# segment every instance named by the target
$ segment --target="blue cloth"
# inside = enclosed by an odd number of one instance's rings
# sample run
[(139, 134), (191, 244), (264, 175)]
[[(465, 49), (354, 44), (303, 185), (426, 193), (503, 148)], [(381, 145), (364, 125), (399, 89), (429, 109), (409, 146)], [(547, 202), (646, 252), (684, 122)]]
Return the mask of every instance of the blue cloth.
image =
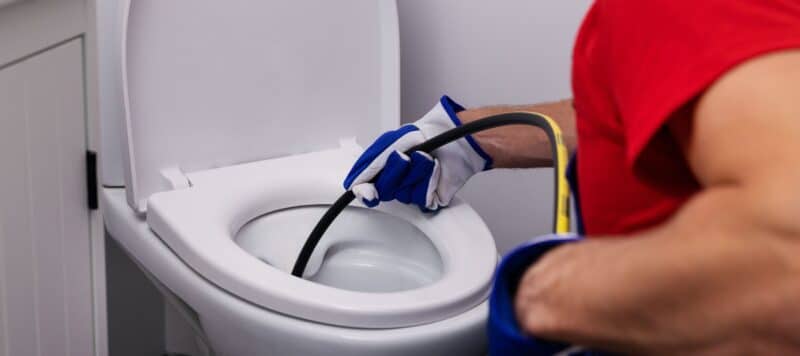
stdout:
[(595, 352), (587, 351), (567, 344), (539, 339), (528, 335), (523, 332), (515, 317), (514, 300), (520, 280), (527, 269), (546, 253), (555, 247), (565, 243), (580, 241), (581, 237), (574, 235), (544, 235), (514, 249), (503, 258), (496, 272), (492, 291), (489, 299), (490, 307), (488, 326), (489, 352), (490, 356), (524, 356), (553, 355), (574, 348), (575, 352), (564, 353), (570, 355), (601, 355)]

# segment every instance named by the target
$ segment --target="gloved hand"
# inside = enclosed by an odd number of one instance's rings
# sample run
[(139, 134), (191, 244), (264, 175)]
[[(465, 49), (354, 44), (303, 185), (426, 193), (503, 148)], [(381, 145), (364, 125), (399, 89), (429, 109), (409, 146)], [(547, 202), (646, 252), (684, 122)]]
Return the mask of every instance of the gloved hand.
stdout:
[(533, 355), (600, 355), (599, 353), (588, 351), (576, 346), (543, 340), (525, 334), (521, 329), (515, 315), (514, 301), (519, 282), (527, 269), (546, 253), (556, 246), (582, 240), (578, 235), (545, 235), (534, 239), (516, 248), (505, 256), (498, 267), (489, 301), (490, 308), (488, 326), (489, 352), (490, 356)]
[[(455, 194), (471, 176), (478, 172), (491, 168), (492, 158), (482, 150), (472, 136), (468, 136), (441, 147), (430, 154), (415, 151), (406, 156), (404, 151), (441, 133), (461, 125), (456, 113), (465, 109), (444, 95), (438, 104), (418, 121), (385, 133), (369, 146), (355, 163), (344, 182), (345, 189), (350, 189), (369, 207), (377, 206), (380, 201), (397, 200), (404, 203), (412, 203), (418, 205), (422, 211), (434, 211), (449, 204)], [(377, 176), (373, 184), (369, 182)]]

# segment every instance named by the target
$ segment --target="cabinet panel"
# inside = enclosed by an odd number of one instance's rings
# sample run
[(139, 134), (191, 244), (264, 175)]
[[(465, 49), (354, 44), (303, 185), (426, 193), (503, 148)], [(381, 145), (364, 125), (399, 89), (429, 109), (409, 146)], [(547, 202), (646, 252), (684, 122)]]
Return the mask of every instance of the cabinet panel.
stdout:
[[(0, 72), (0, 140), (0, 166), (3, 170), (0, 197), (2, 208), (2, 218), (0, 224), (4, 228), (0, 233), (0, 248), (2, 253), (0, 257), (3, 273), (0, 277), (0, 299), (3, 303), (0, 312), (3, 320), (1, 324), (5, 330), (0, 355), (7, 356), (19, 354), (18, 350), (29, 350), (35, 348), (36, 344), (34, 335), (28, 332), (19, 332), (19, 330), (35, 330), (35, 314), (34, 305), (29, 302), (34, 292), (35, 271), (31, 262), (34, 258), (32, 245), (30, 239), (31, 229), (30, 215), (27, 208), (28, 176), (26, 157), (15, 153), (19, 150), (20, 136), (14, 137), (14, 133), (25, 132), (25, 122), (18, 119), (25, 117), (24, 106), (18, 104), (24, 101), (23, 89), (18, 86), (23, 77), (22, 68), (14, 66)], [(25, 202), (16, 207), (17, 202)]]
[(25, 355), (92, 355), (92, 316), (89, 217), (86, 206), (84, 157), (86, 146), (86, 126), (84, 105), (82, 40), (75, 40), (0, 71), (0, 195), (0, 356)]

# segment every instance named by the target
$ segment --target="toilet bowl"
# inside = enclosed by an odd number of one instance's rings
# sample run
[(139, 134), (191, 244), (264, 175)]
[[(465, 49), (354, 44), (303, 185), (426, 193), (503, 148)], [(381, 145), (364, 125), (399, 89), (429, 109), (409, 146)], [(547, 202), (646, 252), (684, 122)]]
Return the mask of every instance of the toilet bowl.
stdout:
[[(201, 351), (191, 356), (317, 355), (388, 356), (425, 355), (486, 355), (485, 329), (489, 306), (485, 301), (449, 318), (409, 327), (385, 328), (350, 328), (309, 321), (256, 305), (211, 282), (188, 265), (169, 247), (127, 203), (124, 189), (106, 188), (100, 193), (105, 222), (108, 232), (161, 290), (172, 307), (180, 308), (201, 341)], [(202, 352), (207, 347), (208, 353)]]
[(163, 291), (185, 307), (214, 355), (396, 355), (483, 354), (485, 346), (486, 299), (497, 256), (495, 244), (483, 221), (468, 204), (456, 198), (449, 207), (431, 215), (400, 203), (386, 203), (373, 210), (355, 202), (337, 219), (316, 250), (302, 279), (288, 273), (307, 235), (327, 207), (342, 193), (341, 180), (363, 149), (355, 142), (369, 142), (382, 131), (399, 125), (399, 71), (396, 4), (392, 0), (364, 1), (358, 0), (294, 2), (233, 0), (225, 2), (139, 0), (123, 4), (122, 62), (126, 112), (126, 184), (124, 198), (119, 190), (105, 189), (103, 202), (108, 230)]
[[(440, 279), (443, 273), (443, 262), (436, 248), (416, 226), (394, 216), (371, 209), (350, 207), (345, 208), (338, 218), (341, 222), (326, 231), (326, 240), (318, 246), (319, 263), (311, 265), (304, 278), (327, 286), (360, 292), (382, 293), (404, 291), (426, 286)], [(296, 256), (293, 252), (297, 251), (298, 241), (306, 237), (309, 226), (325, 212), (326, 206), (314, 205), (289, 208), (266, 214), (247, 223), (234, 238), (241, 248), (263, 261), (285, 272), (289, 271)]]

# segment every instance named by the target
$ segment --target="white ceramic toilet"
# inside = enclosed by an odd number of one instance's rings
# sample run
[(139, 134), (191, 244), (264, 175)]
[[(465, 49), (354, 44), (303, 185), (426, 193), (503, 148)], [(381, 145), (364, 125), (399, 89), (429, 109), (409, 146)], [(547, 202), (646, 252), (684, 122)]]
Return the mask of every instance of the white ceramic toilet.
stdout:
[(355, 142), (368, 143), (384, 130), (399, 126), (399, 73), (397, 11), (393, 0), (244, 1), (200, 2), (193, 0), (136, 0), (125, 4), (122, 61), (126, 99), (126, 189), (103, 190), (104, 213), (108, 230), (172, 302), (179, 304), (212, 355), (477, 355), (485, 353), (486, 299), (497, 257), (493, 239), (480, 217), (464, 202), (456, 199), (450, 207), (435, 214), (424, 214), (410, 206), (390, 202), (372, 210), (355, 203), (336, 220), (319, 245), (302, 280), (288, 274), (307, 235), (327, 207), (343, 192), (341, 181), (362, 149)]

